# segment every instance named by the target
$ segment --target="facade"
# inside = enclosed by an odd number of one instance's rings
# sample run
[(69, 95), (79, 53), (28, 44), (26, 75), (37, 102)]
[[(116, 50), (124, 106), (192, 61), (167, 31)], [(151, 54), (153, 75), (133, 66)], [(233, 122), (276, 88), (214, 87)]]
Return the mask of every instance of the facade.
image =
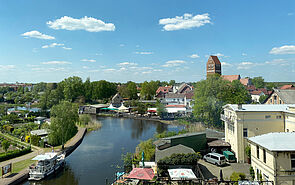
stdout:
[(207, 78), (208, 76), (209, 75), (217, 74), (221, 75), (221, 64), (217, 56), (213, 56), (211, 55), (208, 60), (207, 63)]
[(295, 90), (293, 89), (274, 89), (273, 91), (265, 101), (265, 104), (295, 104)]
[(263, 181), (273, 181), (275, 185), (295, 185), (295, 143), (290, 141), (295, 141), (295, 133), (288, 133), (284, 132), (282, 133), (270, 133), (262, 135), (249, 138), (249, 142), (251, 147), (251, 165), (255, 172), (255, 179), (260, 181), (261, 177)]
[(253, 102), (255, 102), (259, 103), (259, 100), (261, 96), (266, 95), (261, 91), (252, 91), (251, 93), (250, 91), (251, 98)]
[(113, 97), (111, 102), (113, 106), (117, 108), (121, 106), (123, 102), (123, 98), (121, 97), (119, 93), (115, 94), (117, 95), (113, 95), (115, 96)]
[[(289, 105), (285, 104), (281, 105), (250, 104), (241, 105), (233, 104), (228, 104), (223, 107), (224, 109), (224, 114), (221, 115), (221, 120), (225, 121), (224, 122), (225, 128), (225, 141), (230, 143), (232, 151), (236, 154), (237, 162), (245, 162), (246, 158), (245, 152), (245, 148), (248, 143), (247, 138), (256, 136), (272, 132), (276, 132), (295, 131), (295, 110), (293, 113), (293, 105)], [(288, 115), (287, 119), (284, 117)]]

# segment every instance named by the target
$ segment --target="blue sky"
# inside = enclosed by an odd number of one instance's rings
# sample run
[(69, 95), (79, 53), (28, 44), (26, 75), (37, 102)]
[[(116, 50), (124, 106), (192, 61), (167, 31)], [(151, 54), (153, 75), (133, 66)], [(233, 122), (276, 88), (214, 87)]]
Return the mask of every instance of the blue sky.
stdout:
[(81, 1), (67, 0), (13, 0), (0, 2), (0, 82), (58, 82), (69, 76), (80, 76), (85, 80), (88, 76), (92, 80), (99, 80), (103, 79), (116, 82), (125, 82), (130, 80), (140, 82), (147, 80), (171, 80), (192, 82), (204, 79), (206, 74), (205, 67), (209, 55), (217, 55), (222, 63), (222, 73), (226, 75), (239, 74), (243, 77), (263, 76), (266, 81), (295, 81), (295, 0), (274, 1), (270, 0), (227, 0), (188, 0), (184, 1), (176, 0), (85, 0)]

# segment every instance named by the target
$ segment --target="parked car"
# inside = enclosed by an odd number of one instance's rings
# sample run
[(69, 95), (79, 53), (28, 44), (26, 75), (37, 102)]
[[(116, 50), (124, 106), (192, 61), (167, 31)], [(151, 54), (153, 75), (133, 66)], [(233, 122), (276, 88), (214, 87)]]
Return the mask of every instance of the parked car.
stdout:
[(203, 159), (204, 159), (204, 161), (220, 166), (222, 166), (226, 164), (226, 160), (224, 155), (216, 153), (209, 153), (205, 155)]
[(235, 156), (232, 152), (228, 151), (223, 151), (223, 155), (225, 156), (227, 162), (236, 162), (236, 160)]

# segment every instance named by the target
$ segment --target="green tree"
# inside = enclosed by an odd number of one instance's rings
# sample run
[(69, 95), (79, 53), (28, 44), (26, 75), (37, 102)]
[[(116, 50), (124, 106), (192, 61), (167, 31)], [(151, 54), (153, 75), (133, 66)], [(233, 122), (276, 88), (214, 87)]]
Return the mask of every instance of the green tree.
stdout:
[(117, 85), (115, 83), (111, 83), (104, 80), (99, 80), (101, 81), (96, 81), (91, 83), (93, 88), (92, 97), (93, 100), (100, 100), (107, 99), (111, 97), (117, 93)]
[(140, 94), (142, 98), (149, 100), (153, 99), (153, 97), (154, 97), (159, 86), (159, 82), (155, 81), (151, 81), (149, 82), (145, 81), (145, 82), (141, 84), (141, 90)]
[(264, 102), (268, 97), (268, 95), (262, 95), (261, 97), (260, 95), (259, 101), (262, 105)]
[(144, 103), (139, 103), (137, 104), (137, 108), (138, 114), (144, 115), (142, 114), (145, 114), (147, 112), (147, 108)]
[(61, 101), (58, 105), (54, 105), (51, 109), (51, 120), (50, 129), (51, 131), (49, 135), (49, 143), (53, 145), (58, 145), (63, 144), (71, 138), (77, 133), (77, 128), (75, 124), (78, 122), (79, 118), (78, 116), (77, 105), (67, 101)]
[(65, 99), (66, 100), (72, 102), (76, 100), (79, 96), (83, 96), (84, 94), (84, 89), (83, 82), (81, 78), (76, 76), (72, 76), (74, 77), (71, 77), (64, 79), (61, 83), (63, 87), (63, 91)]
[(156, 105), (158, 117), (159, 115), (162, 119), (163, 117), (167, 112), (166, 107), (165, 109), (165, 105), (160, 102), (157, 102)]
[(7, 140), (3, 140), (1, 143), (3, 150), (5, 150), (6, 153), (8, 149), (10, 145), (10, 144)]
[(174, 81), (176, 80), (170, 80), (169, 83), (170, 86), (174, 86), (176, 82)]
[(87, 102), (91, 102), (92, 94), (92, 87), (89, 76), (84, 83), (85, 100)]
[(121, 157), (122, 162), (123, 160), (124, 166), (124, 171), (126, 172), (130, 172), (132, 169), (132, 163), (133, 157), (133, 153), (127, 152), (126, 154), (122, 154)]
[(267, 84), (266, 82), (266, 87), (268, 91), (270, 91), (274, 88), (277, 88), (277, 84), (273, 82), (268, 82)]
[(154, 159), (155, 155), (155, 144), (154, 146), (153, 141), (154, 140), (150, 139), (145, 141), (140, 142), (140, 143), (136, 148), (136, 157), (137, 159), (141, 159), (142, 155), (142, 152), (144, 152), (144, 155), (145, 161), (150, 161)]
[[(236, 181), (245, 180), (246, 177), (244, 173), (233, 172), (230, 177), (231, 182), (232, 181)], [(234, 183), (237, 184), (239, 183)]]
[(235, 104), (240, 104), (247, 103), (251, 102), (251, 96), (248, 92), (243, 84), (238, 80), (234, 80), (231, 84), (230, 89), (230, 91), (228, 95), (227, 96), (226, 94), (227, 98), (226, 102), (228, 103)]
[(127, 91), (127, 96), (130, 100), (135, 99), (137, 99), (138, 98), (137, 93), (137, 87), (135, 82), (129, 81), (129, 83), (128, 81), (126, 85)]
[(252, 82), (256, 88), (264, 88), (265, 87), (265, 83), (263, 78), (260, 76), (258, 77), (254, 77), (252, 80)]

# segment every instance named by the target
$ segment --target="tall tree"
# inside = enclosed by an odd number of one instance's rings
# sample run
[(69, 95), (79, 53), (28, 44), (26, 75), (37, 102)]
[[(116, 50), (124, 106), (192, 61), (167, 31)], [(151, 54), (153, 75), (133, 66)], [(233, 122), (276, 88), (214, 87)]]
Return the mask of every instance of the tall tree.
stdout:
[(85, 95), (84, 94), (84, 89), (83, 82), (81, 78), (76, 76), (75, 76), (64, 79), (61, 83), (63, 84), (63, 91), (65, 99), (66, 100), (73, 102), (77, 97)]
[(90, 102), (92, 97), (92, 90), (93, 90), (90, 80), (89, 76), (84, 83), (85, 100), (86, 102)]
[(153, 99), (153, 97), (154, 97), (159, 86), (158, 83), (160, 82), (155, 81), (151, 81), (149, 82), (145, 81), (145, 82), (141, 84), (141, 91), (140, 93), (142, 98), (149, 100)]
[(265, 83), (263, 78), (260, 76), (258, 77), (254, 77), (252, 80), (252, 82), (256, 88), (264, 88), (265, 87)]
[(67, 101), (63, 101), (58, 104), (59, 105), (54, 105), (51, 109), (51, 120), (50, 129), (51, 131), (49, 135), (49, 143), (53, 145), (58, 145), (63, 144), (71, 138), (77, 133), (77, 129), (76, 124), (78, 122), (79, 118), (78, 116), (77, 105)]

